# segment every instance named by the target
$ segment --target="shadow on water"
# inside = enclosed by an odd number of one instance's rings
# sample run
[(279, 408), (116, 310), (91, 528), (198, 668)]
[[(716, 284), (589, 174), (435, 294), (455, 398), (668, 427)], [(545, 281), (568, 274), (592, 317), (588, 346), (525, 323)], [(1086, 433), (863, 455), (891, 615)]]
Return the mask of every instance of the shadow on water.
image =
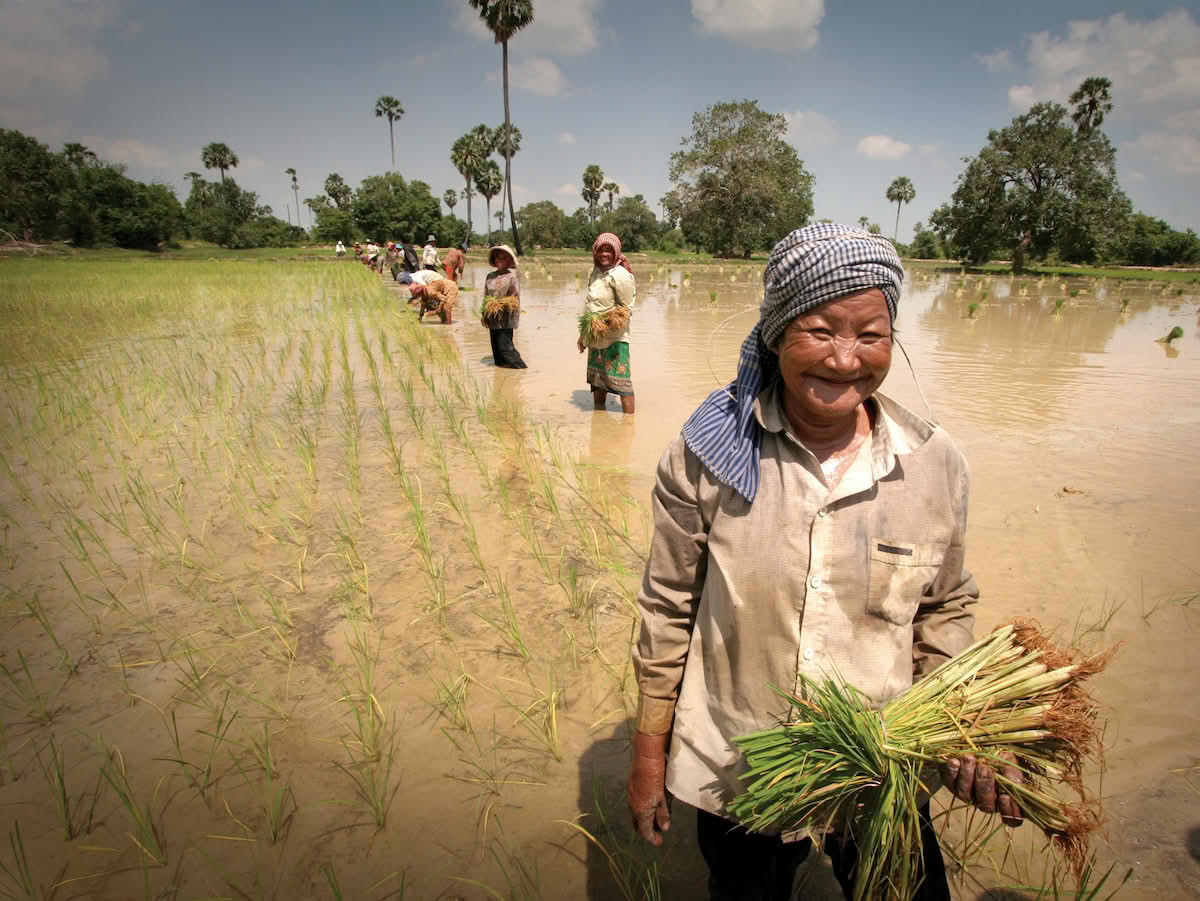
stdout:
[(1189, 855), (1195, 860), (1200, 861), (1200, 826), (1197, 826), (1188, 831), (1186, 844)]

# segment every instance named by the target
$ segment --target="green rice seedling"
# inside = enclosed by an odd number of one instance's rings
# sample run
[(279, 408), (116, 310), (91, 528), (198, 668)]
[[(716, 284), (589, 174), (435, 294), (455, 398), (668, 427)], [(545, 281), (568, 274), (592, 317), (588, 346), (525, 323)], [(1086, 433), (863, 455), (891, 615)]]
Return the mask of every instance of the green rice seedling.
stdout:
[(1078, 297), (1080, 292), (1079, 289), (1071, 289), (1069, 293), (1070, 297), (1074, 298)]
[(594, 580), (591, 585), (585, 589), (584, 582), (580, 577), (578, 566), (574, 561), (567, 563), (564, 574), (563, 560), (560, 558), (557, 583), (566, 595), (569, 615), (575, 618), (581, 618), (591, 610), (591, 596), (599, 579)]
[(1130, 302), (1130, 298), (1126, 297), (1122, 297), (1120, 304), (1120, 313), (1127, 313), (1129, 306)]
[(39, 680), (34, 678), (22, 649), (17, 648), (18, 665), (10, 670), (7, 665), (0, 663), (0, 675), (16, 697), (31, 720), (42, 725), (51, 725), (61, 708), (54, 705), (53, 697), (42, 690)]
[(291, 783), (278, 779), (273, 768), (265, 768), (261, 780), (261, 802), (266, 828), (272, 844), (277, 844), (286, 834), (298, 809)]
[(716, 304), (718, 299), (718, 292), (714, 290), (709, 290), (709, 296), (710, 304)]
[(432, 706), (436, 712), (446, 717), (454, 728), (464, 733), (471, 734), (473, 729), (467, 708), (467, 701), (471, 677), (464, 671), (451, 681), (434, 679), (436, 690), (435, 699)]
[(34, 597), (26, 601), (26, 607), (30, 614), (38, 623), (44, 632), (62, 656), (61, 663), (70, 675), (76, 672), (77, 664), (72, 664), (70, 653), (59, 640), (51, 622), (40, 600), (35, 592)]
[(32, 901), (49, 897), (35, 885), (23, 843), (18, 819), (9, 834), (9, 843), (10, 861), (0, 860), (0, 870), (8, 886), (4, 889), (4, 898), (25, 899)]
[(500, 604), (501, 615), (497, 618), (490, 617), (477, 610), (475, 612), (482, 620), (492, 626), (497, 631), (508, 646), (511, 653), (518, 657), (524, 664), (528, 664), (532, 658), (521, 631), (505, 577), (497, 571), (491, 581)]
[(980, 305), (974, 302), (968, 305), (968, 319), (974, 319)]
[[(57, 746), (52, 734), (44, 750), (49, 758), (49, 762), (43, 759), (42, 751), (35, 751), (36, 759), (54, 799), (57, 812), (65, 840), (70, 841), (82, 833), (91, 833), (93, 826), (95, 809), (100, 796), (100, 776), (93, 791), (84, 793), (77, 798), (73, 797), (66, 784), (66, 768), (65, 756)], [(90, 803), (86, 802), (90, 795)]]
[(1174, 326), (1168, 334), (1159, 339), (1156, 339), (1158, 343), (1169, 345), (1175, 340), (1183, 336), (1183, 329), (1179, 326)]
[(101, 771), (104, 778), (117, 797), (133, 831), (126, 834), (144, 857), (143, 863), (147, 862), (154, 866), (165, 866), (167, 862), (167, 850), (161, 826), (152, 811), (153, 798), (150, 804), (140, 804), (129, 781), (126, 764), (119, 748), (105, 749), (106, 762)]
[(519, 510), (516, 514), (519, 532), (524, 541), (545, 575), (548, 583), (553, 584), (557, 582), (557, 576), (548, 556), (544, 549), (538, 536), (534, 521), (527, 511)]
[(183, 752), (175, 712), (171, 712), (167, 725), (175, 756), (156, 759), (174, 763), (179, 767), (189, 785), (207, 802), (209, 798), (209, 791), (219, 778), (215, 771), (218, 750), (227, 739), (229, 730), (237, 716), (237, 712), (228, 713), (229, 690), (224, 695), (212, 729), (208, 731), (203, 731), (199, 733), (209, 739), (204, 757), (199, 763), (189, 761)]
[(351, 778), (363, 807), (372, 816), (377, 832), (385, 828), (387, 814), (400, 787), (398, 783), (393, 785), (393, 771), (396, 738), (394, 721), (389, 718), (381, 733), (381, 744), (378, 757), (374, 759), (365, 759), (356, 755), (349, 744), (343, 741), (343, 746), (350, 758), (348, 763), (336, 762), (335, 766)]
[(1056, 315), (1060, 314), (1065, 301), (1063, 298), (1055, 298), (1055, 313)]
[(532, 675), (528, 675), (528, 685), (532, 693), (532, 699), (528, 704), (522, 705), (512, 699), (498, 686), (496, 690), (505, 704), (518, 713), (517, 723), (523, 726), (556, 761), (562, 761), (562, 756), (557, 721), (557, 710), (563, 701), (563, 690), (557, 686), (554, 672), (551, 668), (547, 673), (547, 683), (544, 689), (534, 682)]
[(358, 759), (378, 760), (381, 754), (381, 743), (385, 727), (384, 713), (375, 693), (375, 677), (382, 639), (378, 639), (373, 648), (360, 622), (352, 621), (350, 638), (348, 645), (354, 664), (350, 683), (343, 679), (343, 696), (340, 700), (346, 703), (353, 719), (352, 730)]

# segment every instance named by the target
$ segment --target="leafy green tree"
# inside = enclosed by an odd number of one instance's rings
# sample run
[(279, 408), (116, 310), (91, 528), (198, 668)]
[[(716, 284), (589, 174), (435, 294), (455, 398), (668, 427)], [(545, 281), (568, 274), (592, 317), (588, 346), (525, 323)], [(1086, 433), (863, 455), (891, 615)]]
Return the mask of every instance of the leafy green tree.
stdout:
[(620, 194), (620, 188), (618, 184), (612, 181), (608, 181), (602, 185), (601, 190), (608, 195), (608, 207), (610, 214), (613, 210), (614, 194)]
[(348, 203), (344, 206), (334, 205), (326, 195), (318, 195), (314, 197), (306, 198), (304, 202), (315, 219), (313, 234), (319, 241), (330, 242), (342, 241), (349, 244), (354, 238), (354, 219)]
[(498, 166), (494, 161), (488, 160), (476, 175), (476, 185), (480, 193), (485, 199), (487, 206), (487, 214), (488, 234), (487, 243), (491, 246), (491, 217), (490, 204), (492, 199), (503, 189), (504, 181)]
[(1109, 257), (1120, 244), (1131, 204), (1117, 184), (1114, 147), (1100, 129), (1072, 130), (1066, 108), (1056, 103), (1038, 103), (1003, 129), (989, 131), (987, 144), (976, 157), (968, 159), (950, 202), (932, 213), (930, 221), (954, 256), (972, 262), (987, 261), (995, 251), (1010, 252), (1014, 271), (1022, 272), (1027, 255), (1041, 260), (1053, 252), (1074, 262)]
[(337, 208), (341, 210), (349, 211), (353, 192), (338, 173), (334, 172), (328, 175), (324, 183), (324, 190)]
[(545, 200), (524, 205), (515, 216), (529, 243), (534, 246), (554, 248), (568, 246), (565, 239), (567, 216), (553, 201)]
[(935, 259), (941, 256), (939, 241), (935, 232), (924, 227), (922, 223), (918, 221), (914, 226), (914, 239), (909, 248), (909, 255), (914, 258), (921, 259)]
[(1112, 83), (1107, 77), (1088, 77), (1070, 96), (1068, 102), (1075, 106), (1071, 115), (1078, 132), (1089, 132), (1098, 128), (1102, 123), (1105, 116), (1112, 111), (1111, 92)]
[(898, 226), (901, 208), (902, 204), (910, 203), (916, 196), (915, 188), (908, 177), (902, 176), (894, 179), (889, 185), (886, 191), (886, 199), (890, 202), (897, 204), (896, 220), (893, 240), (898, 240)]
[(476, 174), (492, 151), (493, 143), (492, 132), (483, 124), (457, 139), (452, 146), (450, 157), (452, 163), (465, 180), (465, 195), (468, 213), (468, 236), (473, 230), (473, 224), (471, 202), (472, 192), (471, 188)]
[(598, 164), (590, 164), (585, 169), (582, 175), (582, 185), (581, 195), (587, 206), (593, 224), (596, 216), (596, 208), (602, 193), (604, 181), (604, 174)]
[(223, 182), (225, 181), (225, 174), (227, 170), (238, 166), (240, 161), (236, 154), (225, 144), (220, 142), (212, 142), (204, 146), (201, 152), (202, 163), (206, 169), (218, 168)]
[(613, 212), (608, 215), (602, 225), (606, 230), (610, 230), (619, 236), (624, 250), (636, 252), (646, 249), (652, 245), (658, 232), (658, 222), (653, 212), (647, 204), (643, 195), (637, 194), (633, 196), (621, 198)]
[(442, 196), (442, 200), (446, 205), (452, 217), (453, 214), (453, 210), (458, 201), (458, 197), (456, 191), (453, 189), (447, 189)]
[(368, 239), (382, 241), (392, 238), (418, 236), (437, 231), (442, 221), (439, 201), (432, 194), (428, 185), (421, 181), (406, 182), (399, 173), (389, 172), (384, 175), (366, 176), (355, 192), (352, 207), (355, 224)]
[(405, 110), (398, 99), (389, 95), (381, 95), (377, 99), (374, 109), (375, 117), (386, 117), (389, 127), (389, 135), (391, 154), (391, 169), (395, 170), (394, 141), (394, 122), (400, 119), (405, 114)]
[(290, 167), (284, 170), (286, 175), (290, 176), (292, 189), (295, 197), (297, 218), (296, 223), (297, 227), (301, 225), (300, 214), (300, 203), (298, 193), (297, 169)]
[(1141, 213), (1131, 215), (1125, 243), (1119, 256), (1126, 264), (1144, 266), (1166, 266), (1178, 264), (1194, 264), (1200, 262), (1200, 239), (1193, 230), (1177, 231), (1164, 221)]
[(692, 116), (693, 133), (682, 140), (682, 149), (672, 154), (669, 174), (683, 232), (689, 242), (720, 255), (740, 254), (748, 258), (752, 250), (769, 247), (790, 231), (805, 224), (812, 215), (812, 179), (793, 148), (785, 139), (787, 127), (785, 116), (761, 111), (756, 101), (720, 102)]
[[(493, 35), (495, 42), (502, 45), (502, 66), (503, 94), (505, 117), (504, 123), (506, 132), (511, 126), (508, 67), (508, 42), (518, 32), (532, 23), (534, 16), (532, 0), (468, 0), (469, 5), (478, 12), (481, 18)], [(515, 150), (509, 141), (502, 141), (501, 151), (505, 159), (504, 179), (507, 184), (507, 206), (512, 210), (511, 179), (511, 159)], [(521, 256), (521, 244), (517, 227), (513, 226), (514, 250)]]

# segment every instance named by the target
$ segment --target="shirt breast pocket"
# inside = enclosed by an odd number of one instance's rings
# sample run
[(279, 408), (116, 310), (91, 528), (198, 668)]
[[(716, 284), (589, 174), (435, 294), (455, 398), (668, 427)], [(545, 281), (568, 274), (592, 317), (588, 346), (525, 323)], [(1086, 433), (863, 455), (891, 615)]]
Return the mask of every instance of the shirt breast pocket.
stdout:
[(926, 594), (936, 577), (945, 553), (945, 545), (907, 542), (872, 536), (870, 543), (870, 564), (867, 612), (898, 626), (906, 626), (912, 623), (922, 596)]

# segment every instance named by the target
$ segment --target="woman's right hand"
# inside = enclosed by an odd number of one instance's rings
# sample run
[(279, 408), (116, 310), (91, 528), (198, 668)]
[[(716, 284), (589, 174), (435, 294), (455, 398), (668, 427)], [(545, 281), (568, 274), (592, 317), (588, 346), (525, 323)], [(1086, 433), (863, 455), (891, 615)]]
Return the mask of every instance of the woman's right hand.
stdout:
[(578, 352), (582, 354), (586, 348), (583, 343), (582, 338), (577, 338), (577, 346)]
[(665, 779), (667, 735), (650, 735), (640, 732), (634, 733), (631, 771), (627, 787), (627, 800), (632, 815), (634, 830), (653, 846), (661, 846), (663, 841), (662, 834), (670, 829), (670, 815), (665, 787)]

